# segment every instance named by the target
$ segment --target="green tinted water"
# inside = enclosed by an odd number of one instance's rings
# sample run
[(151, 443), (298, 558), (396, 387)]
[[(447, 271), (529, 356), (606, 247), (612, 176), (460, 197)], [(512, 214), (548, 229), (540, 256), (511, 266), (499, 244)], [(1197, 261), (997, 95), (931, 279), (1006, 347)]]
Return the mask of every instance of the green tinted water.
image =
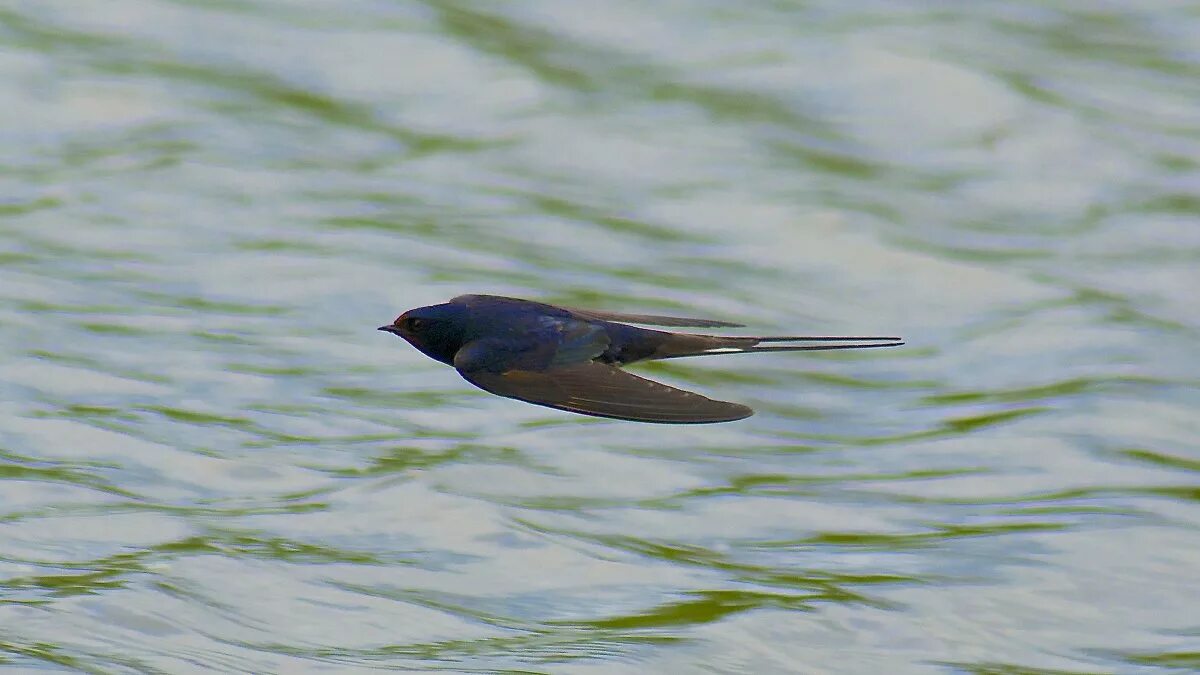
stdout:
[[(18, 670), (130, 673), (409, 670), (576, 672), (1150, 673), (1200, 669), (1200, 352), (1200, 167), (1200, 15), (1185, 3), (604, 3), (321, 2), (117, 0), (99, 4), (41, 0), (0, 5), (0, 634), (0, 664)], [(405, 309), (466, 292), (501, 293), (600, 308), (713, 315), (766, 332), (904, 334), (908, 347), (857, 354), (765, 355), (646, 365), (637, 371), (759, 410), (746, 422), (688, 429), (579, 418), (486, 395), (375, 327)]]

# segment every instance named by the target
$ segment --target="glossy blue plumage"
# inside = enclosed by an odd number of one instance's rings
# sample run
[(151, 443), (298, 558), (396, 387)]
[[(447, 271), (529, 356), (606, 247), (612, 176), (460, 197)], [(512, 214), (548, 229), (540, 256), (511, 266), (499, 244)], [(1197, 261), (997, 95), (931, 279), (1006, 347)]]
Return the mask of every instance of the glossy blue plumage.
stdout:
[[(642, 360), (725, 353), (820, 350), (879, 347), (901, 345), (897, 337), (743, 337), (699, 335), (641, 328), (624, 322), (677, 326), (737, 326), (717, 320), (579, 310), (519, 299), (486, 295), (463, 295), (447, 303), (410, 310), (380, 329), (400, 336), (430, 357), (452, 366), (471, 383), (493, 393), (541, 405), (597, 416), (656, 423), (700, 423), (729, 421), (749, 416), (753, 411), (740, 404), (718, 401), (638, 377), (620, 370), (620, 366)], [(825, 345), (759, 345), (799, 340), (819, 341)]]

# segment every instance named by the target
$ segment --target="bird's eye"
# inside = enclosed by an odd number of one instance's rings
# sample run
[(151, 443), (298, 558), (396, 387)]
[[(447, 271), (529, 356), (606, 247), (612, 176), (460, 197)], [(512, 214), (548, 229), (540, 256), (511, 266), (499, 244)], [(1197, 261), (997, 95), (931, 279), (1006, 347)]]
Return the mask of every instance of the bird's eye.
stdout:
[(425, 325), (425, 321), (422, 319), (414, 317), (409, 317), (406, 321), (407, 327), (408, 329), (417, 330), (421, 328)]

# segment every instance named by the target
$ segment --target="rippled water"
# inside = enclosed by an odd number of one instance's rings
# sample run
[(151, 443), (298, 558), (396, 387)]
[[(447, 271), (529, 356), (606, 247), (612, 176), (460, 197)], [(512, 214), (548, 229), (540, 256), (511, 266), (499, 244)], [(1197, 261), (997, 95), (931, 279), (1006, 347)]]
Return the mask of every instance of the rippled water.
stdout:
[[(16, 669), (113, 673), (405, 670), (580, 672), (1132, 673), (1200, 670), (1200, 300), (1200, 16), (1193, 2), (1148, 1), (635, 3), (199, 0), (11, 0), (0, 4), (0, 666)], [(637, 371), (759, 410), (746, 422), (683, 429), (589, 419), (489, 396), (375, 327), (405, 309), (466, 292), (500, 293), (601, 308), (709, 315), (748, 324), (751, 331), (904, 334), (907, 347), (870, 353), (737, 356), (647, 366)]]

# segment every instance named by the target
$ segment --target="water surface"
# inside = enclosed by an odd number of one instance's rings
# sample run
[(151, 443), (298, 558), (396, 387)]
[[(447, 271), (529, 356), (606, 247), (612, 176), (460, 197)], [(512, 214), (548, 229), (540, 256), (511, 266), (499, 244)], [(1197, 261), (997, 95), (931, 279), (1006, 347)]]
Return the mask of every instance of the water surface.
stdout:
[[(557, 672), (1165, 673), (1200, 669), (1200, 352), (1200, 165), (1200, 14), (1185, 2), (705, 2), (634, 3), (197, 0), (15, 1), (0, 5), (0, 634), (0, 664), (22, 671), (119, 673), (415, 670)], [(648, 365), (638, 372), (759, 410), (743, 423), (667, 428), (590, 419), (491, 397), (375, 327), (405, 309), (467, 292), (491, 292), (615, 310), (706, 315), (747, 324), (750, 331), (905, 335), (906, 348), (850, 354), (736, 356)]]

